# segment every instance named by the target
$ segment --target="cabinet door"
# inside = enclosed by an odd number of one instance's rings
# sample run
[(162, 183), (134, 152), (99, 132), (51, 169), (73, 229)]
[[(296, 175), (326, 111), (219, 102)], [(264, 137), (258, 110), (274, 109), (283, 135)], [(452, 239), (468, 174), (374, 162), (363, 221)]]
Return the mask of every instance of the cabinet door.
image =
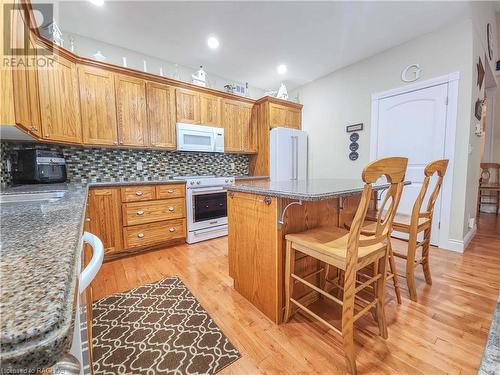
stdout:
[(41, 120), (43, 138), (50, 140), (73, 143), (81, 143), (81, 129), (80, 106), (77, 69), (74, 63), (60, 56), (53, 56), (38, 56), (38, 61), (45, 60), (41, 63), (45, 66), (38, 69), (38, 76)]
[(36, 69), (31, 62), (34, 56), (27, 54), (28, 50), (23, 47), (26, 46), (32, 51), (34, 51), (33, 44), (26, 33), (28, 32), (18, 10), (13, 13), (13, 30), (12, 35), (15, 44), (12, 45), (24, 51), (15, 56), (16, 68), (12, 70), (12, 77), (14, 100), (15, 122), (34, 134), (39, 137), (41, 136), (40, 114), (38, 92), (38, 78)]
[(200, 106), (201, 120), (201, 124), (219, 127), (221, 126), (221, 120), (220, 116), (221, 106), (221, 102), (220, 98), (213, 95), (205, 94), (200, 94)]
[(108, 145), (118, 145), (116, 105), (115, 100), (114, 77), (113, 73), (99, 68), (80, 66), (78, 67), (79, 77), (83, 141), (85, 144)]
[(184, 89), (176, 89), (176, 116), (177, 122), (189, 123), (196, 124), (200, 124), (200, 94), (195, 91)]
[(258, 106), (252, 106), (254, 107), (244, 108), (243, 109), (244, 116), (240, 116), (243, 120), (242, 124), (243, 146), (243, 151), (247, 153), (257, 153), (257, 138), (258, 110)]
[(224, 147), (226, 152), (240, 152), (242, 149), (242, 139), (240, 111), (240, 103), (236, 101), (232, 100), (224, 99), (222, 102), (222, 123), (224, 130)]
[(292, 108), (288, 108), (286, 114), (286, 121), (285, 123), (289, 126), (296, 129), (301, 129), (301, 111), (300, 109)]
[(151, 146), (169, 148), (175, 149), (176, 145), (175, 114), (175, 103), (174, 88), (166, 85), (149, 82), (147, 84), (147, 97), (148, 119), (150, 135)]
[(115, 75), (115, 82), (117, 116), (119, 145), (138, 146), (146, 146), (149, 142), (147, 131), (146, 91), (146, 82), (138, 78), (122, 75)]
[(118, 252), (123, 249), (122, 242), (122, 222), (120, 196), (119, 188), (100, 188), (90, 190), (88, 200), (88, 215), (87, 220), (90, 232), (100, 238), (103, 243), (105, 250), (105, 254)]
[(286, 127), (300, 129), (301, 127), (301, 110), (297, 108), (289, 107), (273, 103), (269, 103), (270, 128), (279, 127)]

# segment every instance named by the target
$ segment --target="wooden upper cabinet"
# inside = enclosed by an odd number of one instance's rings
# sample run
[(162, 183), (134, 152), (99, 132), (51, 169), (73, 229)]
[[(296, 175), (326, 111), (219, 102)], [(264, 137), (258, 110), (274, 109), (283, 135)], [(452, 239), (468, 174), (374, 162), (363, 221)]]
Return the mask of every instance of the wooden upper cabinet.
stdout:
[(256, 105), (251, 108), (249, 112), (250, 118), (243, 122), (244, 126), (242, 130), (243, 140), (243, 151), (249, 153), (256, 153), (258, 150), (257, 138), (258, 118), (258, 112), (259, 108)]
[(240, 108), (240, 103), (234, 100), (224, 99), (222, 102), (222, 123), (224, 130), (224, 152), (240, 152), (242, 149), (242, 140), (241, 127), (239, 126)]
[(51, 140), (72, 143), (81, 143), (81, 131), (80, 104), (79, 96), (77, 65), (61, 56), (55, 55), (53, 56), (38, 56), (38, 60), (44, 59), (44, 67), (38, 68), (38, 77), (41, 121), (43, 138)]
[(88, 197), (88, 212), (86, 220), (88, 224), (90, 232), (100, 238), (103, 243), (106, 254), (118, 252), (123, 249), (122, 232), (122, 216), (120, 196), (120, 188), (99, 188), (95, 189), (90, 189)]
[(200, 114), (200, 93), (196, 91), (184, 89), (176, 89), (176, 118), (177, 122), (196, 124), (199, 124), (201, 119)]
[(20, 52), (14, 57), (16, 65), (12, 72), (13, 98), (15, 118), (16, 123), (39, 137), (41, 136), (41, 127), (39, 103), (38, 90), (38, 77), (36, 68), (33, 64), (32, 60), (34, 56), (30, 54), (35, 50), (25, 27), (19, 11), (14, 11), (12, 19), (12, 38), (13, 42), (12, 46)]
[(119, 144), (131, 146), (145, 146), (149, 144), (148, 134), (147, 130), (148, 126), (147, 121), (146, 98), (146, 81), (135, 77), (118, 74), (115, 78), (116, 104)]
[(256, 152), (257, 146), (256, 132), (257, 128), (257, 109), (254, 109), (252, 104), (235, 100), (223, 99), (222, 102), (222, 122), (225, 134), (225, 152), (240, 152), (245, 153)]
[(200, 93), (200, 121), (202, 125), (208, 125), (218, 127), (222, 127), (221, 120), (221, 99), (213, 95), (208, 94)]
[(155, 147), (172, 148), (173, 150), (176, 146), (176, 134), (175, 111), (175, 89), (167, 85), (149, 82), (147, 84), (147, 103), (150, 138), (151, 145)]
[(287, 127), (291, 128), (300, 129), (301, 127), (301, 110), (297, 108), (284, 106), (279, 104), (273, 103), (269, 103), (269, 110), (270, 126), (271, 128), (278, 127)]
[(85, 66), (78, 66), (79, 78), (82, 126), (83, 140), (84, 144), (107, 145), (118, 145), (116, 105), (115, 100), (115, 93), (114, 74), (103, 69)]

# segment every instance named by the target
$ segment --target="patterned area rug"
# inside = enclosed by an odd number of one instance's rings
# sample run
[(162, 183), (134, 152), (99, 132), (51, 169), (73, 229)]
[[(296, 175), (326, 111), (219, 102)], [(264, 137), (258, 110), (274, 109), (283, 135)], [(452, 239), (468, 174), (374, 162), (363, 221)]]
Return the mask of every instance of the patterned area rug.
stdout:
[(477, 375), (500, 375), (500, 295), (499, 295), (497, 303), (489, 333), (487, 342), (484, 350), (483, 357), (480, 368)]
[(138, 287), (124, 293), (115, 294), (97, 301), (93, 305), (93, 348), (94, 374), (114, 375), (119, 374), (147, 375), (162, 374), (215, 374), (239, 358), (240, 354), (178, 277), (170, 277), (158, 282)]

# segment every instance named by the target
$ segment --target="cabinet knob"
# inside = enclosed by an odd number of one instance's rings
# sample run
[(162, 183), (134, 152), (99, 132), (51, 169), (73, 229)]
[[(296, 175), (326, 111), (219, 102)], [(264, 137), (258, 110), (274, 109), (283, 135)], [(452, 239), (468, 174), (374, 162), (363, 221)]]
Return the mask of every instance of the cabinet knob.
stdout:
[(85, 220), (86, 222), (90, 222), (92, 220), (90, 218), (86, 218)]
[(168, 193), (172, 193), (175, 191), (172, 189), (167, 190)]
[(138, 212), (137, 210), (137, 215), (141, 216), (144, 215), (144, 211), (143, 210), (139, 210)]
[(116, 141), (112, 142), (116, 145), (119, 143)]
[(49, 134), (46, 133), (45, 136), (47, 139), (49, 136)]
[(135, 194), (138, 196), (142, 196), (143, 194), (143, 192), (141, 191), (137, 191)]
[(144, 237), (144, 233), (140, 233), (136, 236), (139, 238), (143, 238)]
[(170, 207), (167, 209), (171, 212), (175, 211), (174, 210), (174, 207)]
[(176, 229), (173, 227), (172, 227), (168, 230), (171, 232), (175, 232)]

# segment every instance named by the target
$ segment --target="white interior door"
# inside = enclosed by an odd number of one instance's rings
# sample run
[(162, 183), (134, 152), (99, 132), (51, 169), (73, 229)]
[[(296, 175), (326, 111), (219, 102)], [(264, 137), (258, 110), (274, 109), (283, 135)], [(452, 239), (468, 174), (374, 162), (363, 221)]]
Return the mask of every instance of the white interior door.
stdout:
[[(378, 100), (378, 121), (374, 124), (374, 128), (376, 140), (374, 154), (374, 159), (393, 156), (404, 156), (409, 159), (406, 179), (411, 181), (411, 185), (405, 186), (398, 210), (399, 213), (411, 214), (414, 202), (421, 188), (424, 177), (424, 168), (431, 161), (444, 158), (445, 154), (445, 145), (447, 102), (447, 83), (384, 98)], [(439, 229), (441, 200), (439, 196), (434, 209), (431, 243), (437, 245), (439, 240)], [(423, 206), (425, 209), (430, 193), (435, 185), (435, 178), (431, 182)], [(396, 236), (404, 236), (400, 233), (395, 233)]]

